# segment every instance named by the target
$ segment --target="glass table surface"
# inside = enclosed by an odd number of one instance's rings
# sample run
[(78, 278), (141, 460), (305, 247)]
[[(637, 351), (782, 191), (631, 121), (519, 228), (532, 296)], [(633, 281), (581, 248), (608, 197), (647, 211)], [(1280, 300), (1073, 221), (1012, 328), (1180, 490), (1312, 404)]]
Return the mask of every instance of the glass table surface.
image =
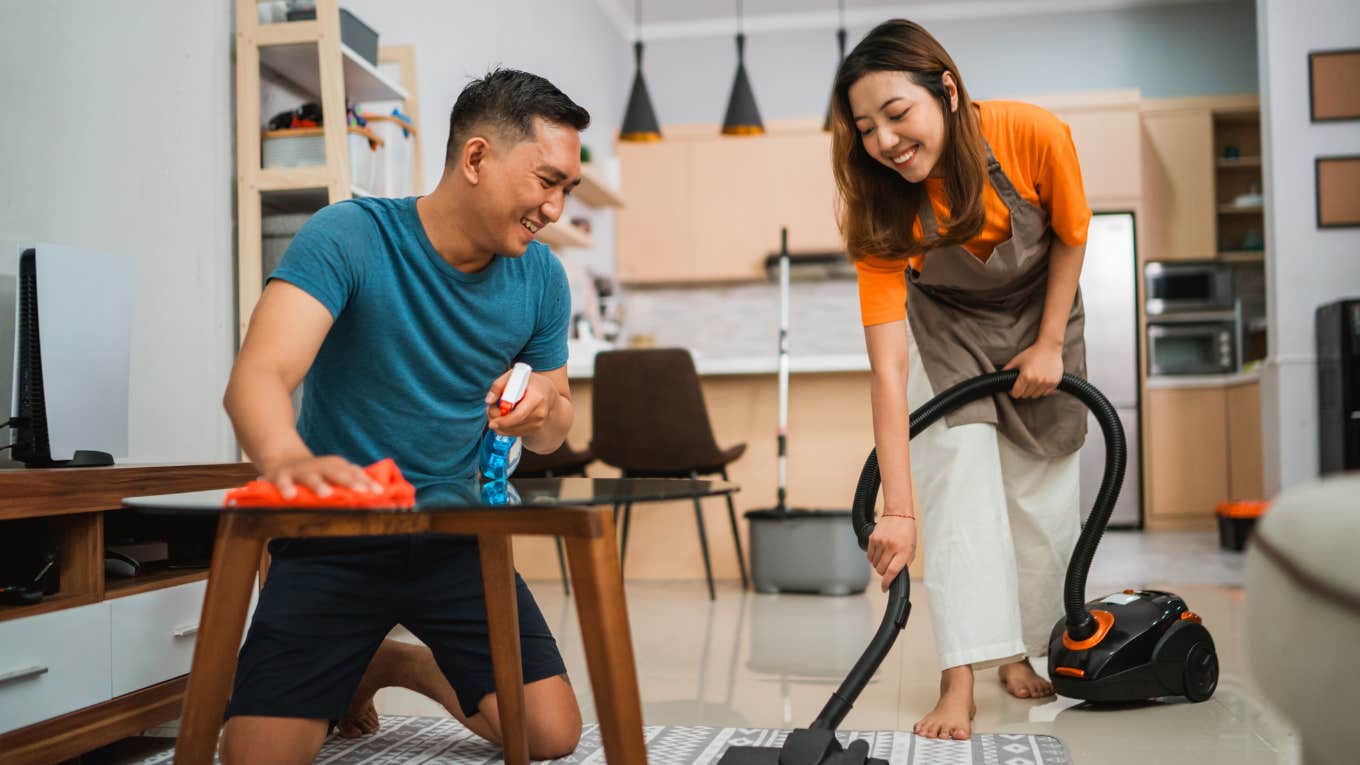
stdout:
[[(659, 478), (606, 478), (564, 477), (557, 478), (513, 479), (507, 482), (483, 482), (472, 478), (429, 485), (417, 491), (416, 506), (408, 508), (362, 507), (363, 511), (383, 513), (434, 513), (493, 508), (546, 509), (568, 507), (587, 507), (688, 499), (735, 493), (739, 487), (726, 481)], [(356, 509), (341, 507), (223, 507), (227, 489), (172, 494), (152, 495), (123, 498), (124, 506), (144, 512), (162, 514), (215, 514), (227, 510), (236, 513), (275, 512), (282, 510), (317, 512), (352, 513)]]

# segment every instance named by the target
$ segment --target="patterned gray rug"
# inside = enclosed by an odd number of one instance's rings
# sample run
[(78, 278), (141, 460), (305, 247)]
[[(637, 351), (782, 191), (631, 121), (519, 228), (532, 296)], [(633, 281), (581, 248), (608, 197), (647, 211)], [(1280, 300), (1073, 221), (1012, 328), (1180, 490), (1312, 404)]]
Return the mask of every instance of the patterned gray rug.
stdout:
[[(381, 730), (373, 736), (359, 739), (328, 738), (314, 763), (322, 765), (502, 765), (499, 749), (481, 740), (452, 718), (381, 716)], [(1050, 736), (1019, 734), (977, 734), (969, 741), (944, 741), (918, 738), (907, 732), (873, 732), (843, 731), (838, 734), (843, 745), (860, 738), (869, 742), (872, 756), (888, 759), (894, 765), (1070, 765), (1070, 758), (1061, 740)], [(715, 765), (729, 745), (780, 746), (787, 734), (785, 730), (721, 728), (698, 726), (648, 726), (644, 729), (650, 765)], [(604, 765), (605, 761), (597, 725), (586, 725), (577, 751), (566, 758), (551, 761), (552, 765)], [(173, 759), (173, 749), (145, 760), (141, 765), (166, 765)]]

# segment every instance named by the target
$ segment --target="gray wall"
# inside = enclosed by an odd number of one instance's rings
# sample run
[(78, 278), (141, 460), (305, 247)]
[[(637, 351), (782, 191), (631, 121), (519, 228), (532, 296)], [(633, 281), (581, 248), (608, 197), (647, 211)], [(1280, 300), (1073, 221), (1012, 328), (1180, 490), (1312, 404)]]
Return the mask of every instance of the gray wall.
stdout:
[(134, 261), (137, 271), (132, 343), (129, 462), (227, 459), (233, 452), (233, 438), (219, 401), (234, 351), (233, 118), (231, 4), (145, 0), (135, 3), (71, 0), (55, 3), (2, 0), (0, 10), (0, 101), (6, 109), (0, 146), (0, 269), (14, 273), (14, 245), (48, 241), (109, 251)]
[(1309, 121), (1307, 59), (1309, 51), (1360, 47), (1360, 6), (1352, 0), (1260, 0), (1263, 167), (1267, 210), (1266, 231), (1266, 265), (1270, 355), (1262, 378), (1264, 475), (1267, 497), (1318, 475), (1317, 393), (1314, 312), (1318, 306), (1346, 297), (1360, 298), (1360, 229), (1320, 229), (1316, 227), (1314, 158), (1323, 155), (1360, 154), (1360, 121), (1314, 124)]
[[(1249, 93), (1257, 91), (1255, 8), (1251, 0), (1129, 8), (1079, 13), (1050, 13), (1016, 17), (922, 20), (923, 25), (944, 45), (959, 67), (971, 95), (981, 99), (1061, 92), (1140, 88), (1145, 97), (1154, 98), (1223, 93)], [(721, 122), (736, 63), (735, 41), (730, 34), (716, 37), (657, 39), (646, 44), (645, 73), (661, 125)], [(750, 33), (747, 42), (747, 66), (763, 118), (774, 119), (824, 114), (837, 56), (834, 29)], [(852, 47), (873, 25), (850, 26), (847, 46)], [(905, 5), (897, 15), (911, 18), (911, 6)]]

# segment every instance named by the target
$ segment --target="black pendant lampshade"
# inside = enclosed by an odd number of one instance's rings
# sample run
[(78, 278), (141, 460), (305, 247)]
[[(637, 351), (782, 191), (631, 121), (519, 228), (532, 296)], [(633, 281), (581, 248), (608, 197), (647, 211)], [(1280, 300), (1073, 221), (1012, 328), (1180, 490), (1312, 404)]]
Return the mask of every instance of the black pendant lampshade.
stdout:
[(736, 37), (738, 57), (737, 69), (722, 129), (723, 135), (749, 136), (763, 135), (765, 131), (748, 77), (744, 65), (744, 34), (739, 32)]
[(634, 45), (636, 64), (636, 71), (620, 134), (619, 139), (626, 142), (645, 142), (660, 141), (662, 137), (656, 115), (643, 77), (642, 64), (643, 43), (639, 40)]
[[(846, 34), (846, 30), (843, 24), (837, 31), (838, 48), (839, 52), (838, 65), (845, 60)], [(831, 132), (832, 108), (832, 104), (829, 100), (822, 129), (827, 132)], [(835, 97), (834, 88), (834, 75), (833, 78), (833, 92), (831, 96), (832, 101)]]

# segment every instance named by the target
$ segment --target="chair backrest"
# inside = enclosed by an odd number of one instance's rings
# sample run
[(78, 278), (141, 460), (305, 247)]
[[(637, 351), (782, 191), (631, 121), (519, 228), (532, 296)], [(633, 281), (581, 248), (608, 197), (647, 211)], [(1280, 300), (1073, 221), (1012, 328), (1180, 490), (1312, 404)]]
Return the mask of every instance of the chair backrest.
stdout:
[(516, 477), (525, 478), (545, 477), (550, 473), (555, 477), (578, 475), (585, 475), (585, 468), (594, 459), (589, 450), (574, 451), (566, 441), (552, 454), (538, 454), (526, 449), (522, 449), (520, 461), (515, 473)]
[(686, 349), (631, 349), (601, 352), (595, 357), (592, 387), (592, 453), (605, 463), (633, 473), (666, 473), (685, 474), (700, 467), (712, 467), (721, 463), (721, 452), (714, 439), (698, 376), (691, 356)]

